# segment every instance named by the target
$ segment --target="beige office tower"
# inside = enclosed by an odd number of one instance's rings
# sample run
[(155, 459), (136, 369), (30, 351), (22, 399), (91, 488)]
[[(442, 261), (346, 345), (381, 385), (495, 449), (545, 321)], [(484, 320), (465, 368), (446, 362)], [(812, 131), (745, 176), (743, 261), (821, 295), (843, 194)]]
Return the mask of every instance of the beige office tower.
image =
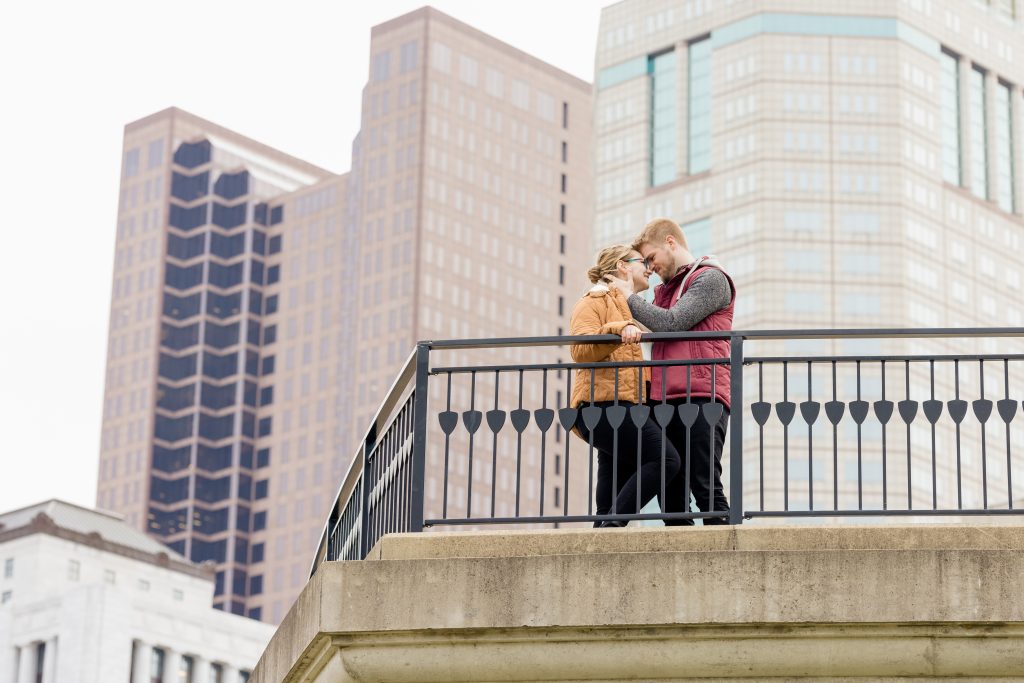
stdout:
[[(163, 111), (126, 126), (97, 505), (115, 511), (194, 561), (212, 560), (218, 569), (215, 607), (277, 623), (307, 579), (310, 561), (339, 482), (396, 373), (419, 339), (558, 335), (565, 330), (592, 256), (591, 86), (435, 10), (424, 8), (374, 28), (361, 130), (353, 145), (352, 171), (338, 176), (177, 109)], [(525, 349), (500, 358), (535, 361), (566, 359), (566, 351)], [(561, 467), (549, 453), (545, 495), (549, 501), (560, 495)], [(439, 505), (444, 474), (427, 467), (427, 505)], [(535, 504), (540, 492), (536, 465), (524, 499)], [(445, 397), (443, 382), (433, 382), (431, 415)], [(564, 399), (552, 373), (547, 400)], [(527, 388), (527, 399), (540, 401), (540, 384)], [(537, 459), (529, 443), (524, 457)]]
[[(1024, 42), (1016, 3), (927, 0), (816, 2), (808, 0), (687, 0), (683, 2), (626, 0), (603, 9), (596, 57), (595, 144), (596, 242), (626, 239), (652, 217), (669, 216), (683, 226), (694, 254), (716, 254), (737, 283), (735, 329), (998, 327), (1021, 325), (1021, 157)], [(936, 448), (923, 410), (933, 388), (935, 400), (1021, 398), (1024, 382), (1011, 360), (1007, 392), (1002, 361), (936, 362), (933, 381), (928, 362), (863, 362), (858, 385), (855, 363), (838, 363), (837, 401), (917, 400), (917, 415), (909, 429), (898, 409), (887, 424), (884, 456), (882, 423), (873, 410), (860, 428), (863, 448), (857, 460), (857, 426), (849, 411), (837, 427), (839, 448), (833, 449), (833, 429), (822, 410), (811, 432), (799, 409), (788, 433), (791, 460), (782, 468), (783, 429), (774, 410), (765, 428), (765, 470), (759, 473), (759, 426), (747, 415), (745, 427), (745, 497), (747, 509), (806, 509), (883, 508), (883, 486), (893, 505), (918, 508), (1005, 507), (1009, 504), (1007, 465), (1024, 479), (1021, 432), (993, 412), (985, 427), (971, 409), (959, 436), (946, 403), (936, 425)], [(955, 342), (849, 339), (747, 344), (746, 354), (850, 355), (1005, 352), (1015, 347), (986, 338)], [(785, 387), (781, 363), (747, 367), (745, 402), (807, 401), (809, 379), (814, 401), (832, 401), (832, 367), (792, 362)], [(764, 395), (758, 393), (759, 371), (763, 371)]]

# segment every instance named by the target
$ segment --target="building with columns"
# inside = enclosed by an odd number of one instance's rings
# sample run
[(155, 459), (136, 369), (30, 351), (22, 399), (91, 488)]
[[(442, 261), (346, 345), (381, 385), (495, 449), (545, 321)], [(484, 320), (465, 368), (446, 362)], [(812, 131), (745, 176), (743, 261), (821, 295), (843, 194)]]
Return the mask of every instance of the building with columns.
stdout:
[(196, 565), (125, 523), (118, 515), (52, 500), (0, 515), (0, 681), (20, 683), (54, 683), (61, 680), (84, 683), (244, 683), (273, 631), (268, 625), (213, 609), (214, 568)]

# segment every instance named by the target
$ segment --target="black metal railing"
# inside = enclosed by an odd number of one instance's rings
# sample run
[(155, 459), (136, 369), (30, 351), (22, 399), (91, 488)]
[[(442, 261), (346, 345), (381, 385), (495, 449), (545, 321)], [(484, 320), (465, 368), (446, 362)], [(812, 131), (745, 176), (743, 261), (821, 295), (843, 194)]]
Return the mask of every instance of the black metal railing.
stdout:
[[(561, 337), (421, 342), (408, 359), (369, 428), (334, 501), (313, 566), (324, 560), (362, 559), (385, 533), (462, 526), (554, 526), (609, 521), (660, 520), (668, 523), (711, 518), (734, 524), (754, 518), (1014, 514), (1024, 511), (1013, 477), (1024, 465), (1023, 433), (1015, 425), (1024, 392), (1024, 353), (975, 353), (977, 345), (1024, 342), (1024, 328), (986, 329), (749, 331), (745, 332), (647, 334), (644, 341), (728, 339), (730, 356), (696, 361), (650, 361), (623, 363), (513, 362), (502, 364), (478, 360), (430, 366), (435, 353), (460, 358), (476, 352), (616, 342), (618, 337)], [(581, 423), (591, 430), (604, 419), (614, 432), (612, 477), (618, 477), (620, 458), (639, 458), (639, 443), (620, 443), (619, 432), (654, 424), (665, 444), (670, 428), (686, 435), (679, 447), (685, 500), (689, 501), (690, 434), (699, 419), (713, 425), (728, 411), (728, 434), (725, 451), (728, 512), (696, 500), (698, 510), (665, 512), (645, 504), (649, 498), (666, 501), (665, 454), (662, 450), (662, 476), (656, 491), (637, 491), (635, 509), (600, 512), (594, 508), (595, 445), (570, 433)], [(613, 368), (616, 384), (631, 372), (642, 383), (645, 372), (665, 374), (671, 367), (687, 374), (685, 401), (656, 400), (637, 405), (595, 406), (593, 390), (582, 405), (570, 406), (576, 372), (592, 381), (597, 370)], [(808, 342), (826, 346), (870, 341), (877, 346), (932, 345), (926, 352), (880, 354), (837, 353), (746, 355), (762, 346)], [(728, 373), (732, 400), (731, 412), (716, 398), (691, 402), (689, 376), (699, 368), (707, 374)]]

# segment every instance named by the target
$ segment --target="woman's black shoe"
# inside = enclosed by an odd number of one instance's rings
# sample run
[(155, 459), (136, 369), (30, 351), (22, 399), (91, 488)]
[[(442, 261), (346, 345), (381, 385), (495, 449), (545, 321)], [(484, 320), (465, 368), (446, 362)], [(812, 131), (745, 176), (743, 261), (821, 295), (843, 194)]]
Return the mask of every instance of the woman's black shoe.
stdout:
[(619, 528), (626, 527), (628, 523), (627, 521), (615, 520), (605, 520), (600, 523), (598, 528)]

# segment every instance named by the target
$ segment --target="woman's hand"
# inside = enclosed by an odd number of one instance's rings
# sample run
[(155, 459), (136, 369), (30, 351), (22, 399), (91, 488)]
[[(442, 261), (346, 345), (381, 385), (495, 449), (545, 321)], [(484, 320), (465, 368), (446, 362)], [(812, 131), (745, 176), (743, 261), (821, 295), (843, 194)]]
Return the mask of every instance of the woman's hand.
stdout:
[(627, 298), (634, 293), (633, 281), (620, 278), (614, 275), (610, 275), (605, 276), (605, 280), (608, 284), (610, 288), (617, 289)]
[(641, 338), (641, 332), (639, 328), (633, 324), (629, 324), (624, 327), (621, 332), (621, 339), (623, 343), (639, 343)]

